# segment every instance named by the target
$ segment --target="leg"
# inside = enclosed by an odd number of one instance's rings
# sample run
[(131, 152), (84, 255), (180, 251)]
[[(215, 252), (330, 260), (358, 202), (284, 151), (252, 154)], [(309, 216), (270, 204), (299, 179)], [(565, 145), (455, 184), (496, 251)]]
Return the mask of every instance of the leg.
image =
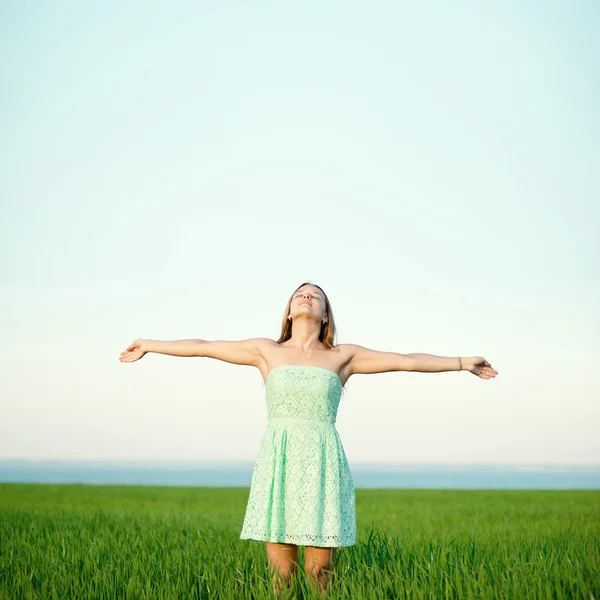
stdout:
[(333, 571), (336, 552), (336, 547), (327, 548), (323, 547), (306, 546), (305, 551), (305, 569), (306, 573), (311, 575), (314, 582), (318, 583), (321, 590), (326, 590), (333, 582)]
[(298, 570), (298, 546), (293, 544), (266, 542), (266, 547), (268, 562), (272, 575), (273, 589), (276, 595), (282, 592), (284, 587), (287, 586), (291, 576)]

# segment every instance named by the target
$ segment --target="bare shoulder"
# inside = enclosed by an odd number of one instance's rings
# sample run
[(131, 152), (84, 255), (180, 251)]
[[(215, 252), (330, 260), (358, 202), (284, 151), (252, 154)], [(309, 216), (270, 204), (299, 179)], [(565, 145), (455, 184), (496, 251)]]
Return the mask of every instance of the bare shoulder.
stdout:
[(256, 365), (262, 373), (268, 372), (268, 365), (272, 362), (276, 352), (280, 348), (280, 344), (274, 339), (263, 337), (258, 338), (254, 338), (257, 350), (260, 356), (260, 360), (258, 365)]
[(338, 344), (331, 350), (339, 355), (336, 361), (339, 366), (339, 376), (342, 382), (346, 382), (353, 373), (351, 363), (356, 350), (354, 344), (342, 344)]
[(335, 347), (337, 348), (340, 355), (341, 362), (345, 364), (350, 363), (352, 359), (363, 347), (356, 344), (345, 343), (343, 344), (339, 344)]
[(278, 345), (276, 341), (270, 338), (262, 337), (259, 337), (255, 338), (251, 338), (256, 344), (259, 347), (271, 347), (276, 346)]
[(274, 351), (281, 346), (276, 340), (270, 338), (262, 337), (260, 338), (254, 338), (254, 341), (262, 357), (268, 361)]

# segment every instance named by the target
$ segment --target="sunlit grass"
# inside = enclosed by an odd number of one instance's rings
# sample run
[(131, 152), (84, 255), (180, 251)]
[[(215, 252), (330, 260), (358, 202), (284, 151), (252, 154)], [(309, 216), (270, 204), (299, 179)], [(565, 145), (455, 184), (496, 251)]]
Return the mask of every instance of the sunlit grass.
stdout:
[[(0, 484), (0, 599), (33, 598), (221, 598), (234, 600), (272, 598), (264, 543), (239, 539), (249, 488), (210, 488), (78, 485)], [(358, 543), (338, 550), (331, 597), (359, 599), (534, 598), (600, 600), (600, 492), (594, 491), (357, 490)], [(293, 581), (292, 598), (319, 598), (302, 572)], [(304, 550), (301, 546), (299, 561), (303, 566)]]

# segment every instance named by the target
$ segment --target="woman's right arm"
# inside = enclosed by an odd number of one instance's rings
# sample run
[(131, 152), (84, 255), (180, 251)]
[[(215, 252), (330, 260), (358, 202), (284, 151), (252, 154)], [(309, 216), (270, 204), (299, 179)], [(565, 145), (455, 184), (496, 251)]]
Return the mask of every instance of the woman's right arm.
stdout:
[(211, 341), (196, 339), (190, 339), (171, 341), (163, 341), (139, 338), (130, 344), (120, 357), (120, 362), (133, 362), (143, 357), (147, 352), (151, 352), (183, 357), (209, 357), (235, 364), (258, 366), (263, 354), (263, 349), (271, 340), (267, 338), (254, 338), (238, 341), (225, 341), (221, 340)]

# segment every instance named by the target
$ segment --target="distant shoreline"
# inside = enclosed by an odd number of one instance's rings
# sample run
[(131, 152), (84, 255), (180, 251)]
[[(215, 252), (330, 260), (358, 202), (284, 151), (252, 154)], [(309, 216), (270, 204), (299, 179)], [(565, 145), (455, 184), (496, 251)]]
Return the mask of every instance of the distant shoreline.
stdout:
[[(600, 463), (461, 463), (382, 463), (350, 462), (350, 469), (355, 470), (462, 470), (480, 470), (549, 471), (569, 471), (600, 472)], [(31, 459), (27, 458), (9, 459), (0, 458), (0, 467), (11, 465), (36, 465), (45, 466), (58, 465), (90, 467), (95, 466), (117, 468), (121, 467), (148, 468), (185, 468), (222, 469), (253, 468), (255, 462), (243, 461), (216, 462), (211, 461), (142, 460), (128, 459)]]

